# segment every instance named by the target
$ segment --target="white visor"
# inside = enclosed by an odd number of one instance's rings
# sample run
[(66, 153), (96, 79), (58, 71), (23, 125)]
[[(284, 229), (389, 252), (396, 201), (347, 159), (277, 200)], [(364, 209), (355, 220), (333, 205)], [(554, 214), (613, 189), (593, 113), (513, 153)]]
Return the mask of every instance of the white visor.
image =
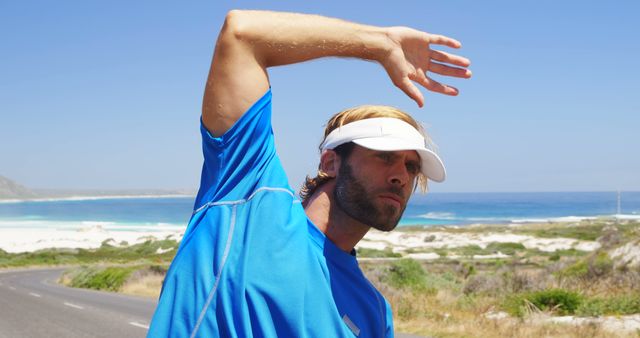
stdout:
[(374, 150), (383, 151), (415, 150), (421, 158), (421, 171), (427, 178), (437, 182), (441, 182), (445, 180), (446, 172), (443, 162), (435, 152), (427, 148), (425, 140), (422, 134), (411, 125), (399, 119), (393, 118), (370, 118), (349, 123), (335, 129), (327, 136), (321, 146), (322, 151), (329, 149), (333, 149), (345, 143), (353, 142), (363, 147)]

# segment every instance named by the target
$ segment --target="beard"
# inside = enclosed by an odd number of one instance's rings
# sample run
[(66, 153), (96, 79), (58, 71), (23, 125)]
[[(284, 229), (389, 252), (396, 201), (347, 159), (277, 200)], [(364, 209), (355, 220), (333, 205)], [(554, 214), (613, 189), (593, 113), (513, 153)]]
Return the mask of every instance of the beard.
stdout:
[(385, 204), (380, 207), (376, 207), (372, 200), (379, 193), (392, 193), (404, 200), (404, 191), (399, 187), (390, 187), (381, 191), (368, 191), (362, 183), (354, 176), (351, 166), (343, 162), (339, 170), (334, 191), (334, 198), (341, 209), (350, 217), (362, 223), (372, 227), (378, 230), (387, 232), (395, 229), (406, 207), (406, 204), (396, 207), (392, 205)]

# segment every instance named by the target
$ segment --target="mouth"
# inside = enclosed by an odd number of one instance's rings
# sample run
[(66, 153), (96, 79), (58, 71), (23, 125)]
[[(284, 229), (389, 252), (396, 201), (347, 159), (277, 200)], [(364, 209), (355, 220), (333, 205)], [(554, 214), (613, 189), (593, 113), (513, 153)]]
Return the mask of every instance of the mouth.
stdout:
[(392, 204), (399, 208), (402, 206), (402, 199), (398, 196), (394, 194), (382, 194), (378, 196), (386, 203)]

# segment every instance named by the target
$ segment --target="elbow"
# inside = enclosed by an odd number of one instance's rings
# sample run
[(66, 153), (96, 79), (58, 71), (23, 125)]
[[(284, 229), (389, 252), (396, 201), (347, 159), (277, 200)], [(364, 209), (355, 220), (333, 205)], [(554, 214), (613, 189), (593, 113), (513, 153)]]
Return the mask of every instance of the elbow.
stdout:
[(228, 38), (239, 41), (248, 39), (249, 33), (247, 22), (250, 22), (250, 19), (247, 19), (248, 15), (248, 12), (243, 10), (232, 10), (227, 13), (221, 34), (226, 38)]
[(266, 65), (264, 58), (264, 53), (262, 49), (258, 47), (259, 43), (264, 36), (262, 31), (264, 30), (260, 23), (260, 12), (243, 10), (232, 10), (227, 13), (223, 27), (218, 38), (216, 51), (221, 53), (225, 50), (230, 53), (229, 51), (240, 51), (240, 53), (251, 53), (261, 65)]

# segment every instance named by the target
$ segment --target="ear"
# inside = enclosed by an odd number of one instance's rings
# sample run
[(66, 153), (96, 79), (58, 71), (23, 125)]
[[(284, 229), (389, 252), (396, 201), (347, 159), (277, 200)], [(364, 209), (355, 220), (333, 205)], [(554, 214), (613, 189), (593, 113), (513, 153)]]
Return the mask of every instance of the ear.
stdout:
[(336, 177), (340, 167), (340, 163), (341, 159), (334, 150), (329, 149), (324, 151), (321, 155), (320, 162), (320, 170), (326, 174), (331, 177)]

